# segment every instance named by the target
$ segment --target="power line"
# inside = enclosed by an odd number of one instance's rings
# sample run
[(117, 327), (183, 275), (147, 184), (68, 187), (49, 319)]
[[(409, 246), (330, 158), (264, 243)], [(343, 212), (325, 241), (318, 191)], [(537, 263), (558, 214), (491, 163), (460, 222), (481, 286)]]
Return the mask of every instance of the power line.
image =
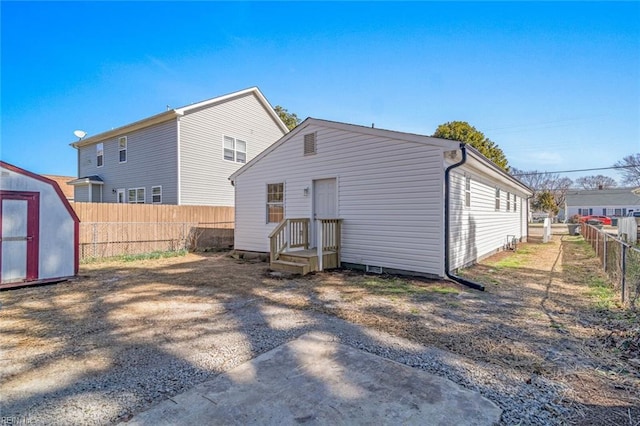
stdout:
[(615, 166), (598, 168), (582, 169), (569, 170), (548, 172), (528, 172), (512, 174), (513, 177), (522, 176), (527, 176), (547, 174), (558, 173), (556, 174), (563, 173), (584, 172), (589, 171), (608, 170), (630, 168), (635, 168), (640, 167), (637, 165), (627, 165), (623, 166)]

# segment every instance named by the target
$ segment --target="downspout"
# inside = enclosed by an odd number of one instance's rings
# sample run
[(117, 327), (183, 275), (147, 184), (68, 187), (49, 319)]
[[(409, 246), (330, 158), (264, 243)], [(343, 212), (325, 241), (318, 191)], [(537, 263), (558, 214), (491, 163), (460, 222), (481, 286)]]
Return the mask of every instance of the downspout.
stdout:
[(445, 274), (450, 279), (461, 284), (477, 290), (484, 291), (485, 289), (484, 285), (455, 275), (450, 272), (450, 202), (450, 171), (466, 163), (467, 155), (465, 143), (460, 143), (460, 147), (462, 158), (459, 162), (453, 164), (445, 169), (445, 195), (444, 199), (445, 209), (445, 266)]

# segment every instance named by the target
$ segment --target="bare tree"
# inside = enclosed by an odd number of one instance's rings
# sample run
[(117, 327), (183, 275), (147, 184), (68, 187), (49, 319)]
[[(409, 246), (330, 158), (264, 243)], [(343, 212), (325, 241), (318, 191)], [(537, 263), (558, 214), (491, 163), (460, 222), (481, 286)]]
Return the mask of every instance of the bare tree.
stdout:
[(541, 193), (548, 192), (552, 195), (556, 205), (560, 208), (564, 207), (567, 192), (573, 184), (571, 178), (563, 177), (556, 173), (546, 172), (541, 172), (536, 170), (526, 171), (511, 167), (511, 174), (534, 191), (533, 199), (537, 200)]
[(613, 188), (617, 186), (617, 182), (612, 178), (607, 176), (601, 175), (594, 175), (592, 176), (587, 176), (581, 177), (576, 179), (575, 183), (580, 187), (587, 190), (594, 189), (608, 189)]
[(640, 186), (640, 153), (636, 153), (631, 155), (625, 156), (622, 160), (615, 163), (614, 166), (620, 168), (618, 172), (623, 175), (621, 183), (624, 185), (632, 186), (636, 187)]

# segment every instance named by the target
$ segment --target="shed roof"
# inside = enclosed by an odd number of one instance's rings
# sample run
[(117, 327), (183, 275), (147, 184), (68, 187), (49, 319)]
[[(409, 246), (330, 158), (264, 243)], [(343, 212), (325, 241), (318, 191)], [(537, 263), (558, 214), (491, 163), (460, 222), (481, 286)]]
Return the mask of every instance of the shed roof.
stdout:
[(123, 126), (92, 136), (70, 143), (71, 147), (78, 148), (100, 142), (107, 139), (126, 133), (145, 128), (175, 119), (195, 110), (219, 103), (223, 103), (245, 95), (250, 93), (254, 94), (265, 109), (275, 122), (285, 133), (289, 131), (287, 127), (261, 92), (258, 87), (251, 87), (246, 89), (224, 95), (163, 112)]
[(68, 212), (75, 222), (79, 224), (79, 219), (76, 213), (71, 206), (66, 198), (57, 182), (42, 175), (37, 174), (26, 170), (9, 163), (0, 160), (0, 167), (36, 180), (50, 185), (54, 191), (58, 196)]

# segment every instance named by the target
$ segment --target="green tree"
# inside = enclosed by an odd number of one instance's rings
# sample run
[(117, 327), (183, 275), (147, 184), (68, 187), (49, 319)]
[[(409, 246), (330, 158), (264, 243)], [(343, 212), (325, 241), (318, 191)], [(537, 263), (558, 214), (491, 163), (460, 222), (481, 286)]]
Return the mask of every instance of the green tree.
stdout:
[(534, 192), (532, 200), (535, 200), (541, 192), (548, 191), (553, 195), (557, 208), (564, 208), (567, 193), (573, 185), (573, 181), (569, 178), (560, 176), (559, 174), (551, 172), (541, 172), (537, 170), (524, 171), (511, 166), (510, 171), (512, 176), (531, 188)]
[(550, 216), (554, 216), (558, 214), (559, 209), (557, 205), (553, 194), (549, 191), (542, 191), (533, 199), (532, 206), (533, 209), (546, 212), (550, 214)]
[(499, 167), (508, 172), (509, 170), (508, 162), (502, 150), (494, 142), (489, 139), (481, 132), (467, 122), (459, 121), (454, 121), (439, 125), (432, 137), (455, 140), (467, 143), (475, 148), (486, 157), (495, 163)]
[(297, 116), (295, 113), (289, 113), (288, 110), (279, 105), (274, 107), (274, 110), (290, 131), (294, 128), (299, 124), (301, 120)]

